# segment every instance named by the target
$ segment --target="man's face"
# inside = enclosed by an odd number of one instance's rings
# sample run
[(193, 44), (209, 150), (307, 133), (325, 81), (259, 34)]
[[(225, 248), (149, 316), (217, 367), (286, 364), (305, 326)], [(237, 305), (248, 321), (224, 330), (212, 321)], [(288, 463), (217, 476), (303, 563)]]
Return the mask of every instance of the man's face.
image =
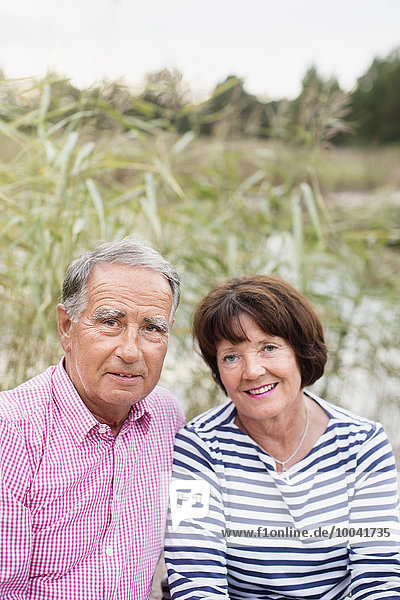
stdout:
[(148, 395), (158, 383), (167, 348), (172, 301), (172, 295), (170, 285), (164, 276), (150, 269), (113, 263), (97, 265), (90, 275), (87, 288), (88, 307), (81, 314), (77, 323), (71, 322), (62, 305), (58, 305), (58, 327), (62, 345), (66, 356), (66, 371), (82, 399), (95, 416), (125, 415), (134, 404)]

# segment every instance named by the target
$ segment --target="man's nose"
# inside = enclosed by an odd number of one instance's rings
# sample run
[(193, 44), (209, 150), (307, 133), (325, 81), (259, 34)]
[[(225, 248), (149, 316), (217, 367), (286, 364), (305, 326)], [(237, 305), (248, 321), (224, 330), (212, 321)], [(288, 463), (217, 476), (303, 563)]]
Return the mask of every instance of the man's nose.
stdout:
[(117, 347), (115, 351), (115, 355), (123, 360), (128, 363), (133, 362), (138, 359), (141, 353), (139, 342), (139, 333), (135, 328), (131, 327), (126, 327), (119, 337), (119, 342)]
[(244, 363), (243, 374), (244, 378), (249, 379), (255, 379), (264, 374), (266, 370), (261, 357), (256, 353), (252, 353), (244, 356)]

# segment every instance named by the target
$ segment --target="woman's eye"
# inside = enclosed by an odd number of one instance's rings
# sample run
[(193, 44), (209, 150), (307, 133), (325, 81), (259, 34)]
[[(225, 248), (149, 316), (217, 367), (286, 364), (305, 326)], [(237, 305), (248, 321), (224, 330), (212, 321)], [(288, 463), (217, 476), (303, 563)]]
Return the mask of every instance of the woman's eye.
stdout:
[(271, 352), (277, 349), (277, 346), (273, 344), (266, 344), (263, 349), (267, 352)]
[(237, 357), (235, 356), (237, 355), (230, 354), (228, 355), (226, 355), (223, 359), (224, 362), (231, 363), (235, 361)]

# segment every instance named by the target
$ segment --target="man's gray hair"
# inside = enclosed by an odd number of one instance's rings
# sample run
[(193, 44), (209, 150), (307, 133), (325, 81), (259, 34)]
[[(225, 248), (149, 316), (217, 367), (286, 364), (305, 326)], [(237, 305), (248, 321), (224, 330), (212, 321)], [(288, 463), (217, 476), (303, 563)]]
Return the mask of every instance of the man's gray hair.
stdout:
[(73, 322), (77, 322), (82, 312), (87, 306), (87, 284), (93, 269), (100, 264), (120, 263), (134, 267), (141, 267), (148, 268), (163, 275), (168, 280), (172, 293), (172, 301), (171, 322), (180, 300), (180, 283), (179, 276), (166, 259), (161, 256), (158, 252), (146, 244), (131, 237), (126, 237), (120, 241), (100, 244), (93, 251), (85, 253), (73, 261), (67, 269), (62, 288), (62, 302), (66, 311)]

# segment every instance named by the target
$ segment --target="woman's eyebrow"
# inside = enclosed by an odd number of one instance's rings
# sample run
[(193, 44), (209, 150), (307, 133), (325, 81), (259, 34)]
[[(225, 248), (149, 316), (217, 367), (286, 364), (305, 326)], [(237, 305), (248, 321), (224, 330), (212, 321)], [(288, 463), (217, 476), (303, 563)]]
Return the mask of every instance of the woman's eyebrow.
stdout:
[(94, 313), (92, 317), (93, 321), (98, 321), (106, 319), (113, 319), (122, 318), (126, 316), (125, 312), (119, 309), (111, 308), (98, 308)]
[(237, 349), (235, 345), (231, 345), (224, 347), (218, 349), (217, 354), (220, 353), (224, 353), (237, 351)]

